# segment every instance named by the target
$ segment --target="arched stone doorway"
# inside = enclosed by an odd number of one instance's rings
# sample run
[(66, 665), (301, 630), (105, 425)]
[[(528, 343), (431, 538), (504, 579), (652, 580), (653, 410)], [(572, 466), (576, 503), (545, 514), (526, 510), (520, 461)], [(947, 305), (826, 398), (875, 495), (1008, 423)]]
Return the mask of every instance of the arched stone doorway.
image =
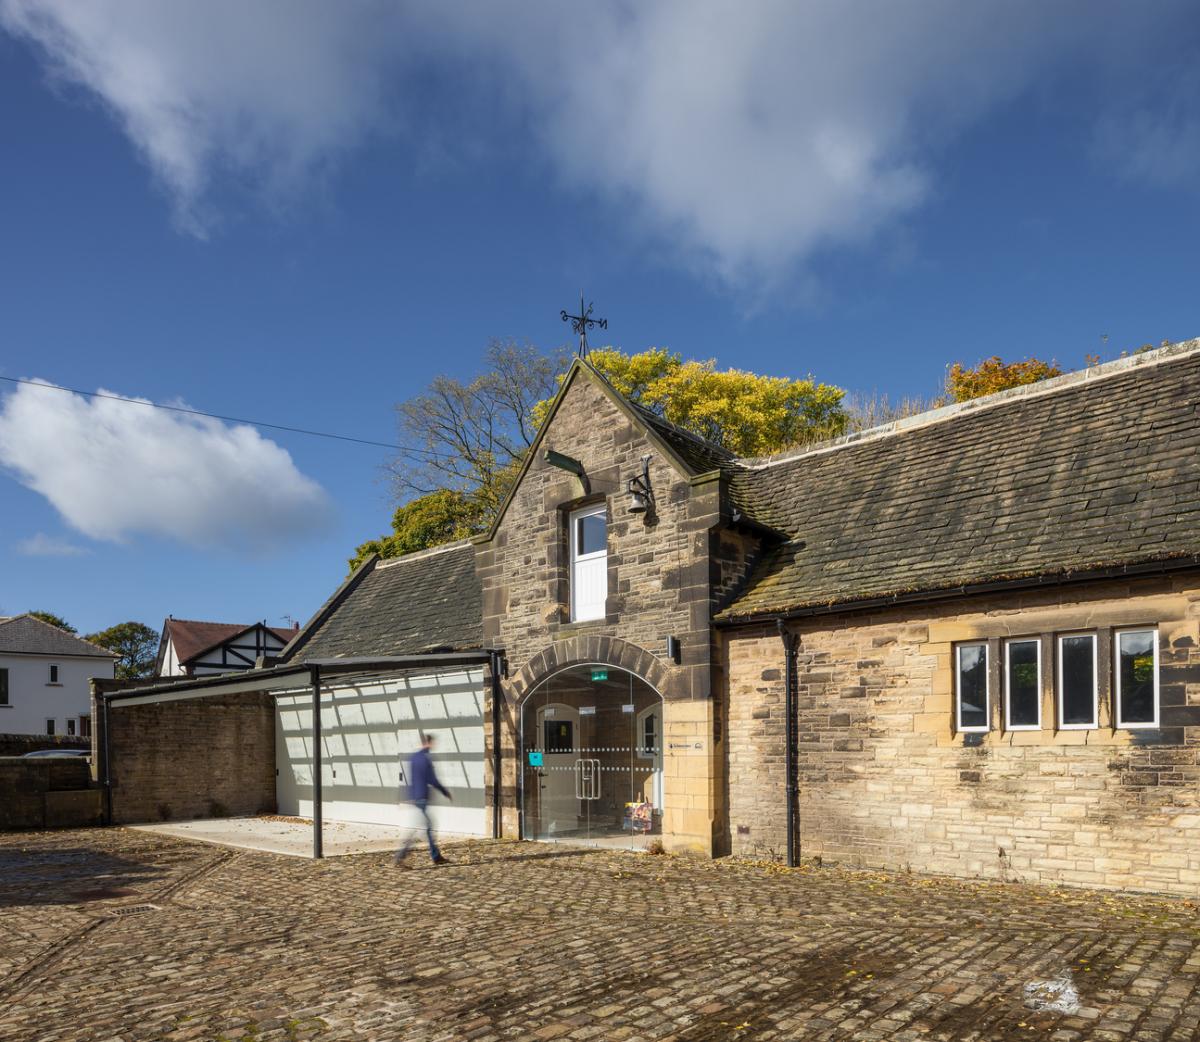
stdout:
[(663, 833), (663, 701), (657, 689), (632, 671), (605, 662), (582, 662), (559, 668), (534, 684), (520, 706), (520, 791), (523, 839), (582, 843), (620, 847), (640, 847)]

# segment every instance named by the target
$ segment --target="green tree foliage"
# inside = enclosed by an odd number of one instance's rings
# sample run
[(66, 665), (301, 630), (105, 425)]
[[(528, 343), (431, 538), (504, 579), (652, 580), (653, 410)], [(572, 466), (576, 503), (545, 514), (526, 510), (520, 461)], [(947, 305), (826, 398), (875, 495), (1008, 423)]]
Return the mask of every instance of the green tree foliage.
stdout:
[(100, 632), (88, 635), (84, 639), (105, 648), (118, 656), (115, 666), (115, 676), (119, 679), (132, 679), (151, 675), (154, 670), (160, 636), (158, 632), (139, 622), (127, 621), (110, 627)]
[(951, 365), (947, 375), (946, 390), (954, 402), (962, 402), (1016, 387), (1031, 384), (1060, 375), (1064, 372), (1053, 361), (1047, 362), (1032, 358), (1023, 361), (1005, 362), (998, 356), (991, 356), (974, 367), (967, 367), (958, 361)]
[(376, 553), (385, 558), (392, 558), (469, 536), (481, 530), (484, 524), (485, 512), (479, 499), (457, 490), (440, 489), (398, 507), (393, 516), (391, 533), (360, 545), (349, 562), (351, 572), (372, 554)]
[(50, 612), (42, 611), (30, 611), (29, 615), (72, 634), (76, 634), (77, 630), (60, 616)]

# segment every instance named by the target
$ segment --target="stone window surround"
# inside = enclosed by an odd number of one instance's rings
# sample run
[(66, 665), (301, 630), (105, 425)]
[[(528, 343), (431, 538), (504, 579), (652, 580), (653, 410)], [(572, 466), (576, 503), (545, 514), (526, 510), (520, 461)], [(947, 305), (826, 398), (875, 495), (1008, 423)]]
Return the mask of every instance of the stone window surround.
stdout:
[[(570, 518), (573, 513), (590, 507), (604, 504), (606, 508), (606, 530), (610, 532), (613, 524), (612, 506), (606, 493), (598, 492), (561, 501), (552, 507), (556, 514), (556, 538), (553, 545), (555, 557), (550, 563), (553, 571), (552, 590), (552, 600), (558, 607), (559, 616), (556, 630), (564, 634), (593, 627), (602, 627), (615, 620), (609, 617), (607, 606), (605, 615), (595, 619), (575, 620), (571, 617), (571, 574), (572, 570)], [(613, 557), (610, 550), (608, 557), (608, 599), (611, 599), (614, 588)]]
[[(956, 738), (970, 736), (973, 740), (986, 742), (988, 738), (1007, 739), (1021, 735), (1059, 737), (1064, 732), (1098, 736), (1133, 730), (1154, 730), (1160, 728), (1159, 677), (1161, 655), (1166, 638), (1163, 624), (1156, 622), (1129, 623), (1122, 622), (1111, 625), (1098, 625), (1045, 632), (1021, 632), (1006, 627), (1002, 635), (987, 636), (979, 635), (952, 642), (950, 659), (951, 729)], [(1115, 649), (1118, 633), (1137, 630), (1154, 630), (1158, 635), (1155, 650), (1155, 723), (1117, 724), (1117, 687)], [(1097, 713), (1095, 725), (1064, 725), (1060, 723), (1061, 667), (1060, 641), (1064, 636), (1094, 635), (1095, 677)], [(1040, 727), (1009, 727), (1007, 723), (1007, 644), (1018, 640), (1037, 640), (1039, 645), (1039, 679), (1041, 694)], [(959, 646), (985, 644), (987, 648), (989, 725), (986, 732), (958, 728), (957, 653)]]

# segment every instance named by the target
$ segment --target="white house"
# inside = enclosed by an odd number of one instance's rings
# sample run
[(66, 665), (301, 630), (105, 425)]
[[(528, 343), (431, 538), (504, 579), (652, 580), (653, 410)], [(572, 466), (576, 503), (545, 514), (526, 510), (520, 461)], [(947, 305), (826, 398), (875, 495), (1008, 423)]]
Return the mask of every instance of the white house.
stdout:
[(299, 629), (269, 627), (264, 622), (237, 624), (175, 619), (172, 615), (164, 621), (156, 665), (156, 674), (160, 676), (205, 675), (236, 672), (253, 668), (259, 656), (277, 656)]
[(113, 678), (116, 655), (29, 614), (9, 617), (0, 617), (0, 733), (88, 736), (91, 732), (89, 680), (94, 677)]

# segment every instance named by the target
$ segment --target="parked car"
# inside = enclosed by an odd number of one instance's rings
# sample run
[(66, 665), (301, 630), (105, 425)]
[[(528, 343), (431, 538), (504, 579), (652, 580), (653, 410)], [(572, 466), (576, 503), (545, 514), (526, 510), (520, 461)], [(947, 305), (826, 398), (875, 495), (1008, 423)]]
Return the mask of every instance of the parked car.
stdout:
[(63, 748), (59, 749), (49, 749), (39, 750), (23, 754), (23, 758), (86, 758), (90, 756), (90, 750), (84, 749), (76, 749)]

